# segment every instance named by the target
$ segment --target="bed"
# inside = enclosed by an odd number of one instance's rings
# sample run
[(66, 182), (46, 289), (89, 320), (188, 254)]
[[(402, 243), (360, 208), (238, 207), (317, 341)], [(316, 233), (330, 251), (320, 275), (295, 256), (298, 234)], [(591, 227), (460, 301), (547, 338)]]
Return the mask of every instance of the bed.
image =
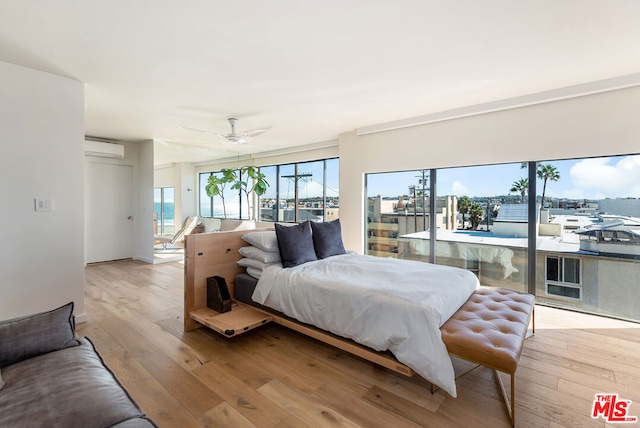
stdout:
[[(315, 248), (315, 253), (323, 255), (314, 259), (300, 248), (301, 237), (295, 235), (293, 256), (306, 260), (288, 267), (287, 254), (282, 254), (282, 235), (275, 235), (277, 231), (248, 234), (243, 237), (259, 249), (245, 248), (241, 251), (246, 257), (238, 261), (255, 279), (251, 279), (245, 275), (236, 281), (236, 299), (269, 308), (296, 320), (354, 341), (376, 351), (390, 351), (398, 361), (408, 366), (421, 376), (456, 397), (455, 376), (451, 360), (441, 337), (440, 328), (465, 302), (479, 285), (477, 277), (470, 272), (462, 269), (413, 261), (376, 257), (341, 250), (324, 252)], [(314, 229), (313, 237), (322, 235)]]

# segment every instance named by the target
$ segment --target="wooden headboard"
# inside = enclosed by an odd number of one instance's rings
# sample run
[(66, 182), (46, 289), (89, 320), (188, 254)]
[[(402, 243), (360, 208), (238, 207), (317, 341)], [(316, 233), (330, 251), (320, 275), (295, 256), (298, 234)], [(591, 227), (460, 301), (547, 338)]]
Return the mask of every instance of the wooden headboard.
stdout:
[(189, 316), (191, 312), (206, 307), (206, 278), (213, 276), (219, 276), (225, 278), (231, 297), (235, 298), (235, 277), (239, 274), (244, 272), (244, 268), (236, 263), (242, 256), (238, 253), (238, 249), (249, 244), (242, 240), (242, 236), (248, 233), (270, 229), (248, 230), (185, 235), (184, 320), (184, 331), (188, 331), (201, 326)]

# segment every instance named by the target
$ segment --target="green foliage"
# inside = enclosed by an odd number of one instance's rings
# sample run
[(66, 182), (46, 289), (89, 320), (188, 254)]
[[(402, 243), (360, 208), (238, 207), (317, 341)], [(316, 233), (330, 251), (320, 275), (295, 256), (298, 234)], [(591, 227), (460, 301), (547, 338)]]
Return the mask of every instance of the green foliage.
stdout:
[(246, 166), (242, 168), (242, 173), (251, 179), (251, 187), (248, 187), (248, 182), (241, 182), (242, 184), (239, 188), (243, 189), (244, 193), (248, 195), (254, 192), (257, 196), (261, 196), (266, 193), (269, 186), (269, 184), (266, 180), (266, 175), (260, 172), (259, 168), (255, 166)]
[(226, 211), (226, 206), (224, 192), (227, 185), (236, 182), (238, 177), (234, 169), (222, 169), (222, 178), (215, 175), (210, 175), (208, 179), (208, 183), (205, 187), (205, 191), (209, 197), (220, 196), (223, 206), (223, 210), (224, 218), (227, 218)]
[(529, 183), (528, 178), (522, 178), (519, 180), (514, 182), (511, 187), (510, 192), (515, 192), (520, 193), (521, 197), (521, 203), (524, 204), (524, 200), (526, 193), (528, 190)]
[(547, 181), (558, 181), (560, 178), (560, 174), (556, 167), (550, 164), (538, 164), (537, 169), (537, 178), (543, 180), (543, 187), (540, 211), (544, 208), (544, 204), (546, 191)]
[(224, 190), (228, 182), (224, 178), (220, 178), (214, 175), (210, 175), (208, 179), (208, 183), (205, 188), (206, 192), (209, 197), (218, 196), (222, 196), (224, 199)]
[(255, 166), (244, 166), (240, 170), (228, 168), (220, 171), (222, 176), (211, 175), (208, 179), (208, 183), (205, 187), (206, 192), (209, 197), (218, 196), (222, 199), (224, 218), (227, 218), (224, 192), (229, 185), (228, 189), (244, 192), (247, 202), (247, 208), (250, 208), (250, 196), (253, 192), (258, 196), (265, 194), (270, 184), (266, 181), (266, 175), (260, 172), (259, 167)]
[(476, 230), (482, 219), (484, 212), (482, 207), (477, 202), (472, 202), (469, 206), (468, 211), (470, 217), (471, 225), (472, 230)]
[(468, 213), (471, 203), (470, 199), (466, 196), (461, 196), (458, 200), (457, 206), (458, 210), (462, 215), (462, 227), (464, 231), (465, 219), (465, 215)]
[[(556, 167), (551, 164), (537, 163), (536, 172), (537, 178), (543, 181), (543, 188), (542, 193), (540, 210), (544, 209), (544, 204), (545, 200), (547, 181), (558, 181), (560, 178), (560, 174)], [(521, 169), (525, 169), (529, 166), (525, 161), (521, 165)], [(524, 202), (524, 196), (523, 199)]]

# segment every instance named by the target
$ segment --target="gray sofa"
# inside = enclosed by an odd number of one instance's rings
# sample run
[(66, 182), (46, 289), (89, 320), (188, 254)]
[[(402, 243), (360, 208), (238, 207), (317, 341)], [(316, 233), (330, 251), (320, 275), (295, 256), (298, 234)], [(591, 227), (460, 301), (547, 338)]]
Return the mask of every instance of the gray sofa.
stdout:
[(72, 303), (52, 311), (0, 322), (0, 427), (155, 427), (154, 423), (149, 420), (106, 365), (89, 339), (85, 337), (76, 338)]

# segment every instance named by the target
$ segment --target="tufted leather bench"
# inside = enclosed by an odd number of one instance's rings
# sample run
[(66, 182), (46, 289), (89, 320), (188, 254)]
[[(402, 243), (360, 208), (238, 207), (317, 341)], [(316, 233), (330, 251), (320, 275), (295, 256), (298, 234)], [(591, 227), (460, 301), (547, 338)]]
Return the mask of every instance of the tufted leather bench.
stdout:
[[(515, 425), (514, 393), (515, 389), (514, 382), (519, 359), (530, 321), (533, 317), (535, 299), (533, 295), (500, 288), (481, 287), (477, 289), (452, 317), (441, 328), (442, 338), (448, 351), (452, 355), (478, 364), (458, 377), (481, 365), (494, 369), (497, 380), (511, 419), (511, 426)], [(509, 400), (497, 370), (511, 375), (511, 394)], [(535, 333), (535, 319), (533, 319), (533, 330)]]

